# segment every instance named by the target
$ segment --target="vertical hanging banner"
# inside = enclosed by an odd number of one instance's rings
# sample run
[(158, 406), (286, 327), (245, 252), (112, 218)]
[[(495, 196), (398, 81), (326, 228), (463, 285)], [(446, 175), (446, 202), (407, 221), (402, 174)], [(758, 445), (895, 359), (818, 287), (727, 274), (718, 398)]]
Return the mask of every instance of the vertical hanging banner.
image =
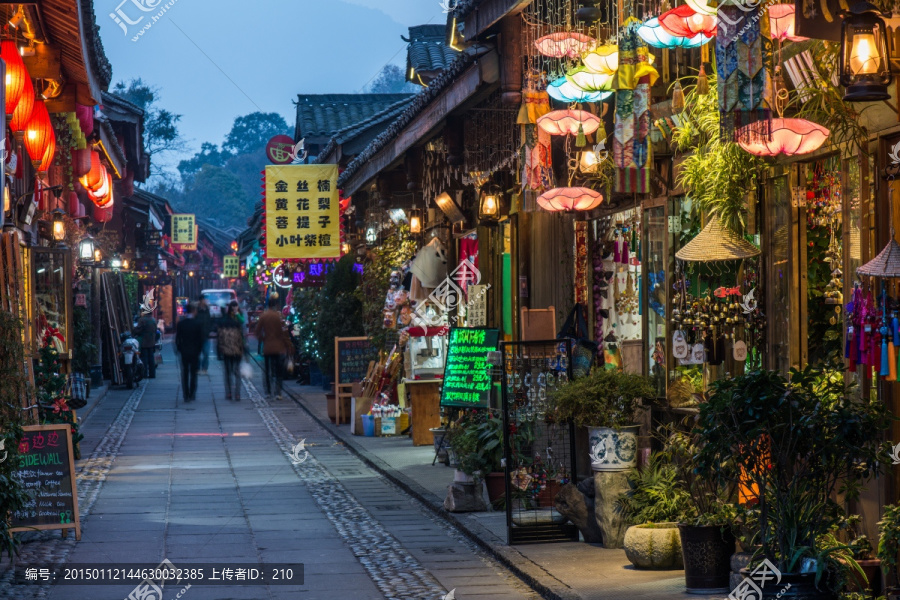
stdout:
[(196, 247), (197, 239), (197, 228), (194, 214), (173, 214), (171, 224), (172, 244), (178, 246), (192, 246)]
[(239, 260), (237, 256), (227, 255), (223, 257), (223, 274), (226, 279), (239, 278)]
[(277, 261), (339, 260), (341, 256), (341, 230), (339, 200), (337, 185), (338, 170), (336, 165), (267, 165), (265, 172), (265, 186), (266, 258), (268, 262)]

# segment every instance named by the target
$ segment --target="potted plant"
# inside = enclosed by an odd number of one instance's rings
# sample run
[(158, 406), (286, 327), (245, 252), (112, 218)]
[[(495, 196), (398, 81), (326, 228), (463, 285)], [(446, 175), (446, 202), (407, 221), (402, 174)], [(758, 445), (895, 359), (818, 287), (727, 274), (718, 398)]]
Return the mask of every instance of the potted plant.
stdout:
[(643, 376), (602, 368), (595, 368), (589, 376), (571, 381), (558, 389), (551, 396), (554, 418), (560, 421), (572, 421), (576, 426), (588, 428), (591, 466), (594, 471), (625, 471), (636, 466), (638, 426), (635, 422), (636, 413), (642, 398), (651, 396), (655, 393), (649, 379)]
[(475, 427), (475, 434), (477, 438), (478, 450), (481, 456), (481, 460), (484, 477), (489, 499), (492, 503), (496, 503), (505, 493), (505, 485), (503, 467), (503, 420), (489, 412)]
[(680, 504), (681, 511), (677, 518), (681, 541), (687, 593), (726, 593), (730, 590), (731, 568), (731, 557), (735, 550), (735, 526), (738, 522), (737, 485), (717, 472), (700, 472), (695, 460), (698, 453), (698, 436), (673, 427), (664, 427), (659, 430), (665, 437), (665, 450), (662, 454), (677, 474), (677, 479), (684, 487), (685, 501)]
[[(860, 592), (870, 591), (872, 597), (881, 597), (883, 588), (881, 570), (882, 561), (874, 556), (874, 548), (866, 535), (859, 535), (849, 542), (849, 550), (864, 574), (863, 576), (856, 572), (851, 572), (851, 583), (854, 590)], [(859, 515), (853, 515), (854, 525), (859, 519)]]
[(882, 571), (886, 577), (891, 569), (894, 576), (893, 581), (895, 585), (888, 587), (888, 596), (896, 596), (900, 591), (900, 572), (898, 572), (898, 555), (900, 555), (900, 506), (892, 505), (885, 505), (882, 519), (878, 524), (880, 536), (877, 551), (877, 557), (880, 561)]
[(636, 568), (659, 569), (682, 568), (683, 562), (680, 535), (675, 522), (685, 509), (687, 495), (675, 469), (661, 453), (651, 455), (644, 467), (631, 469), (628, 476), (629, 489), (619, 500), (617, 506), (629, 523), (634, 524), (625, 531), (624, 547), (627, 558)]
[(851, 389), (845, 386), (842, 370), (812, 365), (802, 370), (791, 370), (789, 379), (777, 371), (752, 371), (738, 377), (716, 381), (708, 400), (701, 406), (695, 431), (699, 442), (696, 458), (697, 472), (713, 480), (721, 478), (743, 486), (742, 493), (759, 505), (759, 528), (757, 562), (766, 559), (781, 572), (781, 583), (762, 587), (763, 598), (775, 598), (789, 582), (792, 593), (814, 598), (833, 598), (841, 591), (849, 569), (862, 572), (845, 545), (835, 544), (829, 535), (846, 516), (841, 504), (835, 500), (840, 492), (842, 500), (857, 498), (862, 484), (874, 475), (878, 464), (887, 460), (886, 445), (878, 441), (891, 420), (882, 402), (851, 397)]

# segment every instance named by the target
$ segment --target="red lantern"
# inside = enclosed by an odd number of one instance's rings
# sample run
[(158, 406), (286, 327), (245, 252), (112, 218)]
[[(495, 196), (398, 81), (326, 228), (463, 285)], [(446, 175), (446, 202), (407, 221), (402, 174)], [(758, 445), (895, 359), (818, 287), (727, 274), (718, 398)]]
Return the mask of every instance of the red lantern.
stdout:
[(111, 176), (107, 171), (105, 174), (102, 185), (95, 191), (88, 189), (87, 194), (92, 201), (99, 206), (103, 206), (108, 202), (108, 198), (111, 187)]
[(0, 44), (0, 55), (6, 66), (5, 93), (5, 110), (8, 120), (25, 92), (26, 84), (30, 84), (30, 77), (20, 55), (16, 42), (12, 40), (3, 40)]
[(24, 144), (35, 168), (39, 172), (47, 171), (55, 153), (55, 134), (46, 105), (43, 101), (37, 101), (34, 105), (32, 113), (25, 127)]
[(17, 133), (23, 132), (26, 128), (31, 116), (35, 102), (35, 95), (34, 88), (30, 79), (26, 79), (24, 85), (20, 98), (9, 120), (9, 126), (12, 132)]
[(77, 194), (73, 191), (69, 191), (66, 195), (67, 201), (67, 206), (68, 212), (73, 218), (77, 218), (79, 216), (81, 204)]
[(711, 15), (698, 13), (688, 5), (684, 4), (679, 6), (664, 13), (659, 17), (658, 21), (663, 30), (674, 36), (686, 37), (690, 38), (700, 33), (710, 37), (715, 36), (717, 31), (717, 19), (715, 15)]
[[(771, 138), (738, 143), (742, 148), (748, 152), (757, 156), (774, 156), (780, 154), (790, 156), (809, 153), (818, 149), (824, 142), (830, 133), (828, 129), (818, 124), (803, 119), (793, 118), (773, 118), (772, 124)], [(741, 134), (741, 138), (750, 137)]]
[(84, 135), (88, 138), (93, 132), (94, 127), (93, 114), (93, 107), (76, 104), (76, 116), (80, 124), (81, 130)]
[(108, 222), (112, 219), (113, 213), (112, 207), (112, 203), (111, 203), (103, 207), (97, 206), (94, 207), (93, 212), (94, 220), (100, 223), (104, 223)]
[(579, 187), (566, 187), (548, 190), (537, 199), (538, 204), (544, 209), (551, 212), (568, 211), (584, 211), (591, 210), (599, 206), (603, 201), (603, 195), (589, 188)]
[(101, 162), (99, 152), (91, 150), (90, 153), (90, 169), (88, 173), (79, 178), (79, 182), (83, 185), (86, 190), (96, 190), (102, 185), (105, 179), (105, 169)]
[(92, 152), (90, 148), (84, 148), (86, 149), (72, 151), (72, 159), (73, 175), (76, 177), (81, 177), (89, 173), (91, 166), (91, 154)]

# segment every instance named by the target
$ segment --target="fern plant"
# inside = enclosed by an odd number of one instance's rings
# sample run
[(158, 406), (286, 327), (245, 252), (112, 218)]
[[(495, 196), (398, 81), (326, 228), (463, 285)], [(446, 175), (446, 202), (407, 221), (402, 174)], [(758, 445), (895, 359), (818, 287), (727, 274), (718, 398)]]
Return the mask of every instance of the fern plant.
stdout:
[(636, 524), (674, 522), (679, 521), (687, 508), (690, 498), (674, 466), (661, 454), (653, 454), (643, 467), (631, 469), (627, 475), (629, 487), (628, 491), (618, 500), (617, 507), (629, 523)]
[(705, 94), (699, 92), (696, 85), (682, 85), (685, 92), (685, 109), (680, 115), (683, 124), (673, 131), (673, 143), (679, 152), (689, 152), (682, 165), (676, 182), (685, 188), (694, 202), (694, 208), (711, 217), (716, 216), (722, 224), (739, 235), (743, 235), (746, 222), (745, 192), (755, 187), (758, 171), (765, 166), (765, 162), (743, 150), (738, 144), (723, 138), (721, 132), (716, 79), (714, 74), (709, 74), (709, 92)]

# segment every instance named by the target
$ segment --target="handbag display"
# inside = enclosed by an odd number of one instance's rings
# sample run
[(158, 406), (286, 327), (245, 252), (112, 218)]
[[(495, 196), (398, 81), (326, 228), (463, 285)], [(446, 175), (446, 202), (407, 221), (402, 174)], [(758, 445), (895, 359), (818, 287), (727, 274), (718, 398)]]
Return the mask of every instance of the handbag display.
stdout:
[(572, 371), (574, 379), (586, 376), (590, 373), (596, 359), (599, 347), (597, 343), (589, 339), (587, 323), (584, 314), (583, 304), (577, 303), (567, 318), (557, 337), (558, 339), (567, 338), (573, 339), (572, 356)]

